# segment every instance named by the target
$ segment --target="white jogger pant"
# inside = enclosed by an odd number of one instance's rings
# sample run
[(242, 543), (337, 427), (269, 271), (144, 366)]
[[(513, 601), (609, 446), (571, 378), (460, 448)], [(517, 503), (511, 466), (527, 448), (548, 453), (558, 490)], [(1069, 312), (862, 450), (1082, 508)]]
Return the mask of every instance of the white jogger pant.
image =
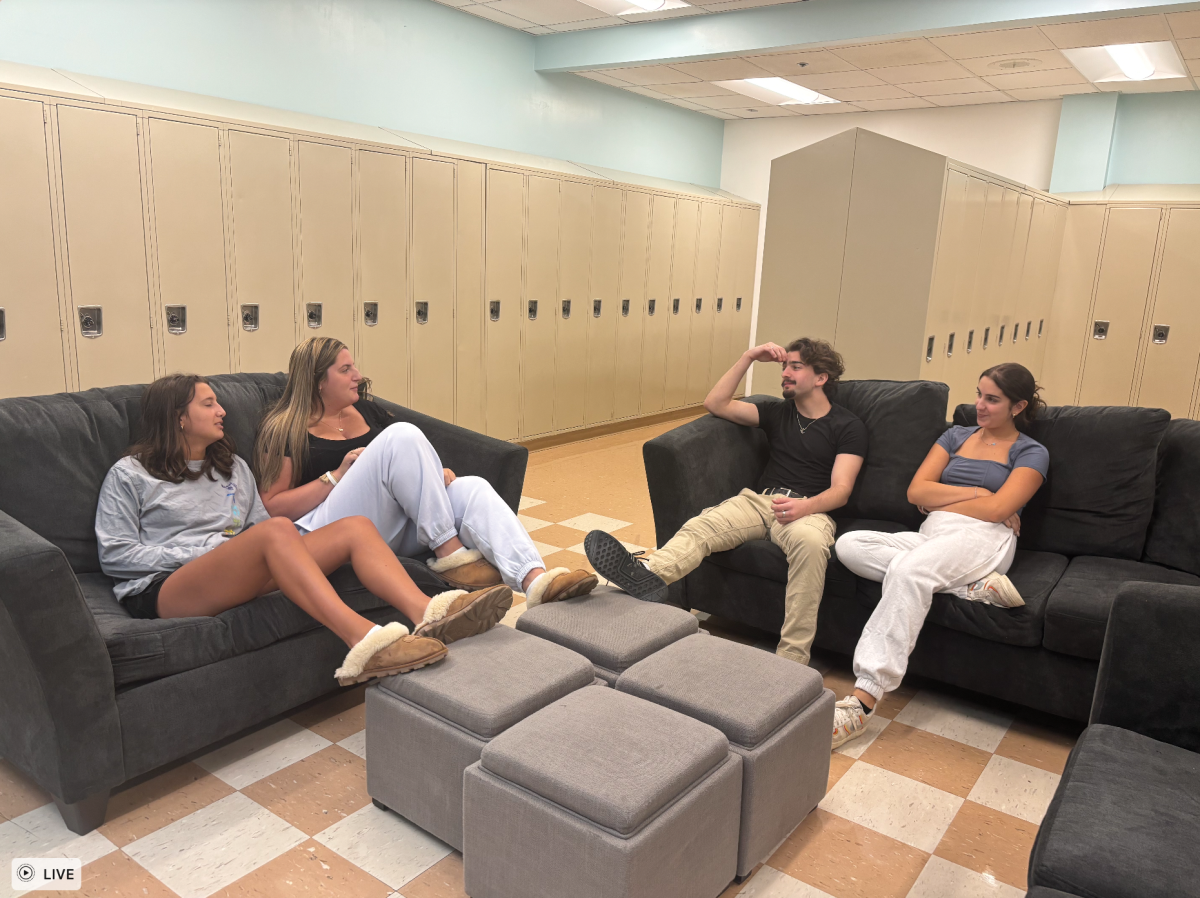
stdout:
[(856, 575), (883, 583), (882, 597), (864, 628), (853, 656), (855, 686), (878, 699), (900, 685), (935, 593), (945, 592), (966, 598), (966, 586), (994, 571), (1005, 574), (1013, 561), (1017, 540), (1014, 532), (1002, 523), (989, 523), (951, 512), (933, 512), (927, 517), (919, 532), (888, 533), (873, 531), (855, 531), (844, 534), (835, 542), (838, 559)]
[(323, 502), (295, 523), (305, 533), (343, 518), (358, 515), (369, 518), (396, 554), (416, 558), (457, 535), (468, 548), (477, 549), (498, 569), (507, 585), (519, 591), (528, 572), (546, 566), (518, 518), (483, 477), (461, 476), (445, 487), (442, 460), (417, 426), (401, 422), (390, 425), (370, 443)]

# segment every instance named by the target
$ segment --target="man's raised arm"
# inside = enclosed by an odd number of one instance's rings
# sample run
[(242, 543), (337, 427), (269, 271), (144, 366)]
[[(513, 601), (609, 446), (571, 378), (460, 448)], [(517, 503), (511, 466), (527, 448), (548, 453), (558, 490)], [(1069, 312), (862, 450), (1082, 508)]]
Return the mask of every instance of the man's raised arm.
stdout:
[(704, 402), (705, 409), (714, 415), (736, 423), (748, 426), (757, 426), (759, 422), (758, 407), (752, 403), (732, 399), (734, 392), (754, 361), (767, 362), (774, 361), (781, 364), (787, 361), (786, 349), (776, 344), (768, 342), (759, 346), (748, 349), (728, 371), (721, 377), (708, 394)]

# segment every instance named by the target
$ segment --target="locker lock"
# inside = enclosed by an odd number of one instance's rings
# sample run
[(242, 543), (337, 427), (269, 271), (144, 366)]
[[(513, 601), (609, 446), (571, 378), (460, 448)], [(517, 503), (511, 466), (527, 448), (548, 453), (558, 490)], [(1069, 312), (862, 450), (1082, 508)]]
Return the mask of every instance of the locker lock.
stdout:
[(363, 321), (366, 326), (371, 327), (378, 325), (378, 302), (364, 302), (363, 307)]
[(628, 317), (630, 310), (630, 299), (623, 299), (621, 306), (621, 313), (623, 317)]
[(702, 307), (702, 297), (697, 297), (695, 301), (695, 311), (697, 314), (701, 313)]
[(955, 337), (955, 333), (949, 333), (946, 352), (947, 358), (952, 357), (954, 349)]
[(721, 313), (723, 310), (723, 297), (717, 297), (716, 302), (716, 312)]
[(742, 308), (742, 297), (737, 297), (735, 304), (735, 311), (740, 312)]
[(247, 331), (255, 331), (259, 328), (260, 318), (258, 304), (242, 304), (240, 308), (241, 310), (241, 320), (243, 329)]
[(416, 322), (419, 324), (426, 324), (428, 321), (428, 301), (417, 301), (415, 304), (415, 310)]
[(529, 320), (536, 320), (538, 312), (538, 300), (528, 300), (528, 316)]
[(6, 313), (4, 308), (0, 306), (0, 341), (6, 340)]
[(316, 329), (322, 327), (323, 314), (322, 303), (318, 302), (306, 303), (306, 320), (308, 327)]
[(78, 310), (80, 326), (82, 336), (90, 338), (100, 337), (103, 333), (102, 306), (81, 306)]
[(974, 336), (975, 331), (973, 329), (968, 332), (966, 351), (969, 355), (973, 350), (973, 346)]
[(680, 298), (674, 298), (672, 302), (672, 314), (678, 315), (680, 308)]
[(932, 335), (927, 338), (926, 353), (925, 357), (927, 362), (931, 362), (933, 358), (934, 347), (935, 343), (935, 336)]
[(489, 302), (489, 316), (491, 321), (499, 321), (501, 304), (497, 299)]
[(1093, 339), (1102, 340), (1106, 339), (1109, 330), (1110, 322), (1105, 320), (1095, 320), (1093, 323)]
[(601, 316), (602, 303), (602, 299), (594, 299), (593, 304), (593, 317), (598, 318)]
[[(1156, 324), (1152, 328), (1152, 341), (1156, 344), (1164, 344), (1167, 342), (1170, 328), (1170, 325)], [(0, 339), (4, 339), (1, 335)], [(1, 315), (3, 310), (0, 310)]]
[(562, 302), (562, 317), (569, 320), (571, 312), (571, 299), (564, 299)]
[(177, 335), (186, 333), (187, 327), (187, 309), (186, 305), (168, 305), (164, 307), (168, 333)]
[(647, 305), (647, 312), (649, 316), (654, 316), (656, 309), (656, 299), (649, 299)]

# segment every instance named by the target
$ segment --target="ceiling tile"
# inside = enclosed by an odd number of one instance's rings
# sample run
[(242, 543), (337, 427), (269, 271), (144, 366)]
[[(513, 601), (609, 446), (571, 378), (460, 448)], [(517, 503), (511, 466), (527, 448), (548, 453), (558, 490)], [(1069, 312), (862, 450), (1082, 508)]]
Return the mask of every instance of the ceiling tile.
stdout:
[(703, 80), (714, 81), (743, 79), (761, 77), (770, 77), (771, 73), (744, 59), (735, 58), (731, 59), (714, 60), (677, 64), (671, 67), (676, 70)]
[(1066, 95), (1097, 92), (1096, 88), (1090, 84), (1064, 85), (1045, 87), (1011, 89), (1004, 91), (1016, 100), (1033, 100), (1056, 99)]
[(947, 59), (946, 54), (924, 39), (915, 39), (835, 48), (833, 52), (838, 56), (860, 68), (870, 68), (909, 65), (934, 62)]
[(723, 110), (740, 118), (764, 118), (789, 117), (793, 114), (787, 108), (766, 104), (757, 106)]
[(923, 82), (969, 77), (971, 73), (956, 62), (944, 60), (936, 62), (871, 69), (870, 73), (891, 84), (901, 84)]
[(932, 107), (934, 104), (922, 98), (913, 97), (905, 99), (895, 99), (859, 101), (854, 104), (864, 110), (875, 111), (921, 108)]
[(978, 78), (964, 78), (904, 85), (906, 90), (917, 96), (930, 97), (957, 94), (964, 94), (988, 91), (992, 89), (988, 83)]
[(907, 98), (913, 96), (908, 91), (887, 84), (880, 86), (834, 89), (823, 92), (829, 96), (842, 101), (849, 101), (895, 99)]
[(1097, 82), (1096, 86), (1102, 91), (1128, 93), (1170, 92), (1195, 90), (1190, 78), (1166, 78), (1141, 81), (1104, 82)]
[(673, 105), (679, 106), (686, 109), (704, 111), (710, 111), (696, 103), (686, 100), (667, 97), (664, 101)]
[(1196, 76), (1200, 76), (1200, 60), (1189, 60), (1187, 64), (1192, 74)]
[(986, 104), (1012, 101), (1011, 97), (1000, 91), (989, 91), (975, 93), (935, 96), (927, 99), (939, 106), (953, 106)]
[(823, 74), (802, 74), (794, 76), (788, 76), (787, 80), (818, 91), (829, 89), (880, 86), (885, 85), (885, 82), (866, 72), (855, 70)]
[(1171, 36), (1163, 19), (1158, 16), (1137, 16), (1040, 26), (1042, 30), (1058, 48), (1092, 47), (1108, 45), (1169, 40)]
[(601, 11), (576, 0), (499, 0), (486, 5), (495, 10), (540, 25), (551, 25), (588, 20), (611, 18)]
[(473, 4), (477, 0), (436, 0), (443, 5), (454, 7), (460, 7)]
[(700, 79), (682, 73), (666, 65), (647, 66), (611, 69), (604, 70), (611, 76), (630, 83), (645, 86), (664, 84), (674, 84), (688, 82), (696, 82)]
[(461, 7), (461, 11), (485, 18), (500, 24), (519, 29), (530, 27), (535, 24), (486, 5), (479, 5)]
[(1177, 45), (1184, 59), (1200, 59), (1200, 38), (1191, 38), (1189, 39), (1181, 39), (1177, 41)]
[(738, 116), (719, 110), (706, 108), (702, 108), (697, 110), (698, 111), (717, 118), (726, 119), (737, 119)]
[(775, 54), (748, 57), (752, 63), (776, 75), (790, 77), (798, 74), (806, 76), (839, 72), (854, 72), (856, 67), (827, 50), (814, 50), (806, 52)]
[(1040, 71), (1072, 67), (1068, 59), (1058, 50), (1052, 49), (1043, 51), (1009, 54), (976, 58), (962, 61), (962, 65), (977, 75), (992, 75), (1019, 72)]
[(630, 85), (624, 88), (625, 90), (655, 99), (664, 100), (669, 98), (664, 94), (658, 92), (650, 88)]
[(787, 107), (795, 114), (804, 116), (846, 113), (863, 111), (859, 106), (845, 103), (837, 104), (813, 104), (809, 105), (801, 104)]
[(1053, 48), (1053, 44), (1035, 27), (1021, 28), (979, 32), (928, 38), (929, 41), (954, 59), (967, 59), (988, 56), (1018, 54)]
[(704, 9), (714, 13), (735, 10), (759, 7), (787, 2), (794, 2), (794, 0), (720, 0), (720, 2), (704, 3)]
[(730, 93), (721, 96), (701, 97), (693, 98), (695, 102), (705, 107), (718, 109), (725, 108), (745, 107), (749, 105), (754, 105), (752, 98), (736, 93)]
[(539, 25), (523, 29), (528, 33), (536, 35), (540, 35), (554, 33), (549, 27)]
[(1084, 84), (1089, 82), (1074, 68), (1032, 72), (1017, 72), (1006, 74), (989, 75), (985, 79), (988, 83), (997, 88), (1005, 90), (1012, 88), (1046, 87), (1067, 84)]
[(600, 19), (593, 19), (571, 22), (553, 24), (549, 26), (556, 32), (565, 32), (599, 28), (628, 24), (621, 19), (616, 17), (605, 17)]
[(734, 95), (732, 92), (708, 82), (693, 82), (691, 83), (655, 85), (655, 89), (666, 95), (677, 98), (690, 98)]
[(634, 13), (622, 14), (621, 18), (630, 23), (652, 21), (660, 19), (674, 18), (707, 14), (707, 10), (701, 7), (693, 6), (683, 6), (653, 11), (641, 11)]
[(1200, 11), (1189, 11), (1191, 12), (1168, 13), (1167, 18), (1170, 28), (1176, 38), (1200, 38)]
[(582, 77), (612, 86), (623, 87), (629, 86), (629, 84), (616, 78), (612, 77), (605, 72), (595, 71), (590, 72), (579, 72), (573, 73)]

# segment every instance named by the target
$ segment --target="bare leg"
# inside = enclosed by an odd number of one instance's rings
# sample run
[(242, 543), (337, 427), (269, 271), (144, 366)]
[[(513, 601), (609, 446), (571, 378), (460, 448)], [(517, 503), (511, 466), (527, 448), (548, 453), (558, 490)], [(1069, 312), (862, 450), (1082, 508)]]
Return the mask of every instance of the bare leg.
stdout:
[(533, 568), (525, 577), (522, 584), (522, 590), (527, 592), (534, 580), (546, 572), (544, 568)]
[(460, 538), (456, 535), (445, 542), (434, 548), (435, 557), (439, 558), (443, 558), (457, 550), (465, 547)]

